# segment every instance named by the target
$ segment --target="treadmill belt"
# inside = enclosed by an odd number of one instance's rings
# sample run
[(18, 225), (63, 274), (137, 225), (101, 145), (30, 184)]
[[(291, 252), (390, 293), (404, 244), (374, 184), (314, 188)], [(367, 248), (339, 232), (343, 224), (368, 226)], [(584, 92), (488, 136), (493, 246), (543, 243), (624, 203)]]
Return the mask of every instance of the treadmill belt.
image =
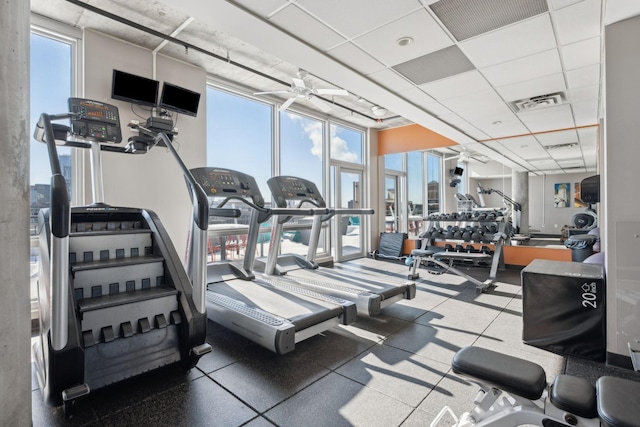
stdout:
[(303, 269), (290, 271), (286, 274), (292, 278), (298, 277), (311, 280), (322, 281), (339, 284), (343, 286), (380, 295), (383, 300), (405, 293), (406, 284), (399, 284), (387, 283), (383, 278), (365, 274), (357, 274), (344, 271), (337, 271), (332, 268), (321, 268), (314, 270), (305, 270)]
[(208, 284), (208, 292), (214, 292), (263, 310), (275, 316), (290, 320), (295, 326), (296, 332), (337, 317), (343, 313), (340, 305), (308, 297), (287, 292), (263, 283), (258, 279), (251, 281), (238, 279)]

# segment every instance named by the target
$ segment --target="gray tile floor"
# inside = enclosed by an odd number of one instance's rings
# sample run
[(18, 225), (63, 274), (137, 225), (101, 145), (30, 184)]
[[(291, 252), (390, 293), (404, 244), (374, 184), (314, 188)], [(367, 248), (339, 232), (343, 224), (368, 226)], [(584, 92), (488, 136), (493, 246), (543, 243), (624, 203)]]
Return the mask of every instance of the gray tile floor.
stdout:
[[(214, 351), (204, 357), (196, 368), (186, 373), (175, 367), (164, 368), (95, 392), (77, 403), (76, 416), (65, 421), (62, 408), (48, 408), (43, 402), (35, 380), (33, 386), (33, 426), (67, 425), (118, 426), (272, 426), (426, 426), (446, 404), (458, 414), (469, 409), (478, 388), (450, 372), (450, 361), (455, 352), (463, 346), (476, 345), (525, 358), (544, 366), (549, 380), (565, 370), (565, 357), (522, 344), (522, 306), (519, 269), (507, 269), (498, 272), (497, 287), (479, 295), (473, 285), (454, 275), (429, 275), (422, 269), (415, 299), (402, 301), (385, 309), (380, 317), (359, 319), (354, 325), (336, 328), (297, 344), (294, 352), (280, 357), (213, 323), (209, 323), (208, 340)], [(402, 264), (364, 258), (335, 266), (370, 274), (404, 279), (409, 269)], [(476, 267), (464, 271), (482, 280), (488, 277), (489, 269)]]

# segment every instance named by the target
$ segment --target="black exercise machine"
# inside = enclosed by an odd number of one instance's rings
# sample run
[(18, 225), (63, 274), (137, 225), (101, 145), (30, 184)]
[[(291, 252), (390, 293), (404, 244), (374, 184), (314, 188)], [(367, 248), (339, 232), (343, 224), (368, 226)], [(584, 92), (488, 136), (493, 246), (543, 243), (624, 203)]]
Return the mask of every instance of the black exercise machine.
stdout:
[(598, 379), (595, 387), (585, 379), (568, 375), (559, 375), (548, 386), (544, 369), (536, 363), (479, 347), (464, 347), (456, 353), (451, 364), (453, 372), (478, 385), (480, 389), (474, 402), (475, 407), (458, 418), (449, 407), (444, 407), (430, 426), (436, 427), (448, 413), (455, 420), (454, 427), (510, 427), (516, 425), (598, 427), (640, 427), (640, 407), (637, 402), (640, 391), (640, 382), (616, 377), (604, 376)]
[[(42, 113), (33, 137), (47, 145), (52, 172), (51, 183), (51, 207), (40, 211), (38, 221), (40, 248), (40, 271), (38, 283), (39, 336), (33, 346), (33, 356), (38, 381), (45, 402), (51, 405), (64, 405), (65, 414), (69, 414), (76, 399), (102, 387), (169, 364), (180, 363), (186, 370), (194, 367), (201, 356), (211, 351), (211, 346), (205, 342), (207, 322), (204, 297), (206, 272), (204, 263), (193, 263), (186, 271), (164, 227), (155, 213), (146, 209), (110, 206), (104, 203), (101, 167), (101, 150), (131, 154), (148, 152), (155, 145), (167, 147), (182, 171), (197, 206), (192, 223), (199, 259), (204, 259), (209, 208), (206, 196), (172, 146), (171, 120), (161, 119), (168, 129), (147, 128), (137, 125), (140, 135), (131, 139), (125, 147), (117, 146), (122, 140), (118, 110), (115, 106), (85, 99), (69, 98), (69, 113), (53, 115)], [(91, 150), (92, 179), (94, 204), (71, 208), (66, 185), (59, 163), (56, 144)], [(71, 127), (51, 122), (70, 119)]]

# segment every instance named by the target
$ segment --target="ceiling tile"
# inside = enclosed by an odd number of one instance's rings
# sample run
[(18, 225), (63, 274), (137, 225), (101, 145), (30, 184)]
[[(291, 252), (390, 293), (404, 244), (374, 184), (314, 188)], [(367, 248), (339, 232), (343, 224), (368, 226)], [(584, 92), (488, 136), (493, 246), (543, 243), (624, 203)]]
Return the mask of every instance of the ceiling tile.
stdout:
[(586, 0), (561, 9), (555, 12), (555, 19), (559, 42), (562, 46), (598, 36), (601, 29), (601, 0)]
[(424, 107), (432, 104), (436, 101), (434, 99), (423, 91), (416, 87), (413, 87), (409, 89), (398, 93), (400, 96), (404, 98), (421, 107)]
[(600, 51), (601, 53), (600, 37), (594, 37), (596, 38), (589, 39), (561, 47), (561, 52), (565, 70), (571, 70), (581, 68), (589, 65), (598, 64), (601, 62)]
[(439, 119), (453, 126), (462, 131), (474, 130), (475, 128), (467, 121), (458, 115), (454, 113), (444, 114), (445, 115), (438, 116), (438, 120)]
[(438, 116), (453, 113), (448, 108), (437, 102), (433, 102), (435, 103), (428, 104), (424, 106), (428, 113)]
[(353, 38), (421, 8), (420, 3), (414, 0), (395, 0), (391, 2), (387, 0), (352, 0), (348, 1), (340, 0), (298, 0), (296, 4), (301, 6), (333, 28), (349, 38)]
[(543, 147), (548, 146), (564, 144), (569, 143), (573, 143), (578, 142), (578, 135), (575, 129), (553, 132), (546, 133), (535, 135), (535, 137), (540, 143)]
[(568, 93), (569, 100), (573, 103), (577, 103), (585, 101), (594, 101), (598, 102), (600, 90), (600, 85), (593, 85), (591, 86), (584, 86), (572, 89)]
[(480, 70), (490, 83), (497, 87), (503, 86), (534, 79), (545, 76), (561, 73), (562, 71), (559, 55), (557, 49), (551, 49), (551, 50), (526, 57)]
[(491, 137), (480, 130), (472, 129), (470, 130), (465, 131), (465, 134), (476, 140), (481, 140), (486, 139)]
[(569, 105), (562, 105), (552, 107), (537, 109), (519, 113), (518, 115), (531, 132), (538, 132), (561, 129), (570, 128), (574, 127), (574, 122), (572, 113)]
[(507, 108), (502, 100), (492, 88), (489, 88), (481, 91), (441, 101), (442, 104), (458, 114), (462, 115), (467, 112), (481, 110), (492, 110), (501, 107)]
[(542, 95), (565, 91), (566, 87), (563, 74), (555, 74), (543, 77), (496, 88), (496, 90), (503, 98), (507, 102), (509, 102)]
[(547, 0), (550, 7), (550, 8), (554, 10), (558, 10), (568, 6), (579, 2), (584, 0)]
[(429, 6), (432, 11), (455, 38), (460, 41), (483, 34), (543, 13), (548, 11), (546, 0), (476, 0), (472, 1), (450, 0), (441, 0)]
[(420, 85), (419, 87), (424, 90), (436, 99), (441, 100), (453, 98), (480, 91), (490, 89), (491, 87), (480, 73), (476, 70), (471, 71), (459, 74), (446, 78)]
[(593, 126), (595, 127), (583, 128), (577, 130), (581, 145), (584, 147), (591, 147), (595, 149), (597, 147), (598, 139), (599, 126)]
[(600, 83), (600, 65), (598, 64), (593, 65), (570, 71), (567, 72), (567, 80), (569, 89), (579, 88), (579, 87), (596, 85)]
[(471, 123), (476, 127), (486, 133), (492, 138), (503, 138), (528, 133), (528, 130), (516, 116), (509, 109), (509, 113), (491, 115), (471, 120)]
[(281, 10), (274, 15), (270, 19), (274, 24), (294, 34), (299, 38), (317, 48), (324, 51), (345, 41), (343, 37), (320, 22), (293, 4)]
[[(453, 41), (449, 37), (429, 14), (423, 8), (413, 13), (376, 29), (353, 40), (354, 43), (374, 56), (380, 61), (389, 66), (396, 65), (452, 45)], [(411, 37), (413, 42), (405, 46), (398, 45), (397, 41), (403, 37)]]
[(549, 14), (544, 14), (481, 36), (468, 40), (459, 44), (461, 49), (477, 68), (483, 68), (551, 49), (557, 46)]
[(570, 159), (558, 160), (557, 163), (563, 168), (568, 168), (583, 167), (584, 165), (584, 161), (581, 156), (580, 158), (576, 159)]
[(386, 68), (385, 66), (362, 50), (351, 43), (344, 43), (329, 50), (328, 54), (335, 58), (344, 64), (349, 66), (354, 69), (355, 69), (364, 74), (370, 74)]
[(640, 15), (640, 3), (635, 0), (619, 0), (615, 1), (608, 1), (607, 4), (604, 20), (604, 25), (609, 25), (619, 21)]
[(376, 72), (368, 74), (370, 78), (391, 90), (399, 92), (407, 90), (414, 86), (411, 82), (399, 75), (391, 69), (383, 69), (383, 70)]
[(501, 140), (503, 146), (516, 153), (522, 158), (528, 161), (536, 159), (545, 159), (550, 157), (547, 152), (532, 135)]
[(598, 123), (598, 104), (597, 100), (595, 101), (590, 101), (577, 103), (573, 103), (572, 105), (576, 126), (582, 126), (596, 124)]
[(452, 45), (443, 49), (436, 51), (397, 65), (392, 67), (397, 71), (418, 85), (448, 77), (474, 69), (473, 65), (456, 45)]
[(552, 149), (548, 151), (554, 160), (559, 160), (576, 159), (582, 157), (582, 153), (580, 149), (579, 144), (573, 147)]

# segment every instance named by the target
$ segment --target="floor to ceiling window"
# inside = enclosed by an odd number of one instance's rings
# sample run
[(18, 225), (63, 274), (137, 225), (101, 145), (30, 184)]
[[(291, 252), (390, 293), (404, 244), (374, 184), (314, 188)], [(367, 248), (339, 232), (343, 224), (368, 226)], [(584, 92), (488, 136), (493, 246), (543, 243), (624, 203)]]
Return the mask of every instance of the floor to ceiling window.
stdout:
[(428, 153), (427, 158), (427, 215), (433, 213), (440, 212), (441, 200), (441, 187), (442, 181), (441, 177), (442, 173), (441, 169), (442, 159), (440, 156), (434, 154)]
[[(363, 163), (364, 133), (345, 126), (332, 123), (330, 127), (331, 184), (332, 194), (331, 205), (336, 208), (359, 209), (369, 207), (364, 205), (364, 167)], [(364, 215), (356, 214), (336, 215), (333, 220), (334, 228), (334, 254), (337, 260), (344, 260), (364, 255), (364, 242), (367, 219)]]
[(423, 218), (431, 213), (439, 212), (441, 204), (442, 184), (442, 157), (437, 153), (430, 151), (414, 151), (414, 152), (390, 154), (384, 156), (385, 173), (383, 190), (385, 203), (385, 232), (405, 232), (416, 237), (423, 227)]
[[(280, 151), (279, 174), (303, 178), (313, 182), (324, 196), (324, 166), (325, 125), (323, 121), (289, 111), (279, 113), (280, 121)], [(312, 217), (293, 217), (284, 227), (281, 250), (282, 253), (294, 253), (302, 256), (307, 254), (312, 222)], [(315, 255), (327, 253), (326, 243), (328, 239), (320, 237)]]
[[(31, 31), (30, 40), (30, 134), (33, 135), (33, 130), (42, 113), (59, 114), (68, 112), (68, 98), (75, 94), (76, 80), (76, 57), (78, 39), (61, 34), (39, 26), (34, 26)], [(50, 207), (50, 187), (51, 169), (46, 145), (30, 137), (30, 224), (31, 246), (30, 252), (32, 317), (36, 315), (36, 307), (39, 253), (37, 230), (38, 213), (41, 209)], [(77, 203), (79, 199), (71, 197), (76, 193), (72, 188), (72, 150), (67, 147), (58, 147), (59, 159), (71, 201)]]
[(423, 177), (424, 169), (424, 152), (409, 152), (407, 155), (407, 193), (408, 199), (407, 204), (408, 232), (413, 235), (418, 235), (422, 227), (424, 212), (424, 181)]
[[(267, 203), (272, 202), (266, 181), (273, 175), (290, 175), (307, 179), (315, 183), (329, 206), (351, 206), (364, 203), (366, 195), (364, 177), (364, 156), (366, 141), (364, 130), (335, 122), (295, 106), (280, 112), (275, 112), (280, 104), (278, 100), (256, 99), (241, 88), (231, 88), (226, 84), (212, 80), (207, 88), (207, 165), (239, 170), (254, 176)], [(338, 216), (324, 226), (316, 254), (319, 258), (332, 253), (338, 257), (342, 255), (364, 254), (364, 231), (361, 227), (367, 223), (360, 215)], [(310, 218), (294, 218), (290, 223), (285, 224), (282, 236), (282, 253), (290, 252), (302, 255), (308, 252), (307, 246)], [(223, 235), (231, 230), (220, 230), (218, 242), (210, 243), (211, 258), (232, 257), (222, 247), (225, 240)], [(270, 224), (263, 224), (257, 255), (266, 255), (270, 237)], [(236, 220), (224, 219), (211, 220), (212, 224), (229, 225), (233, 222), (236, 230), (249, 223), (244, 216)], [(335, 176), (350, 182), (349, 191), (342, 190), (337, 200)], [(347, 232), (338, 237), (329, 230), (342, 230), (345, 221)], [(345, 173), (335, 174), (334, 167), (341, 167)]]
[[(270, 205), (271, 197), (267, 182), (272, 174), (272, 149), (273, 141), (272, 106), (213, 86), (208, 86), (206, 91), (207, 113), (207, 166), (234, 170), (253, 176), (266, 203)], [(210, 260), (244, 258), (251, 208), (240, 202), (232, 202), (225, 206), (240, 209), (242, 213), (241, 218), (210, 218), (208, 245), (208, 255)], [(263, 223), (257, 247), (257, 256), (265, 256), (268, 252), (270, 225)], [(223, 200), (219, 198), (212, 200), (214, 206)]]

